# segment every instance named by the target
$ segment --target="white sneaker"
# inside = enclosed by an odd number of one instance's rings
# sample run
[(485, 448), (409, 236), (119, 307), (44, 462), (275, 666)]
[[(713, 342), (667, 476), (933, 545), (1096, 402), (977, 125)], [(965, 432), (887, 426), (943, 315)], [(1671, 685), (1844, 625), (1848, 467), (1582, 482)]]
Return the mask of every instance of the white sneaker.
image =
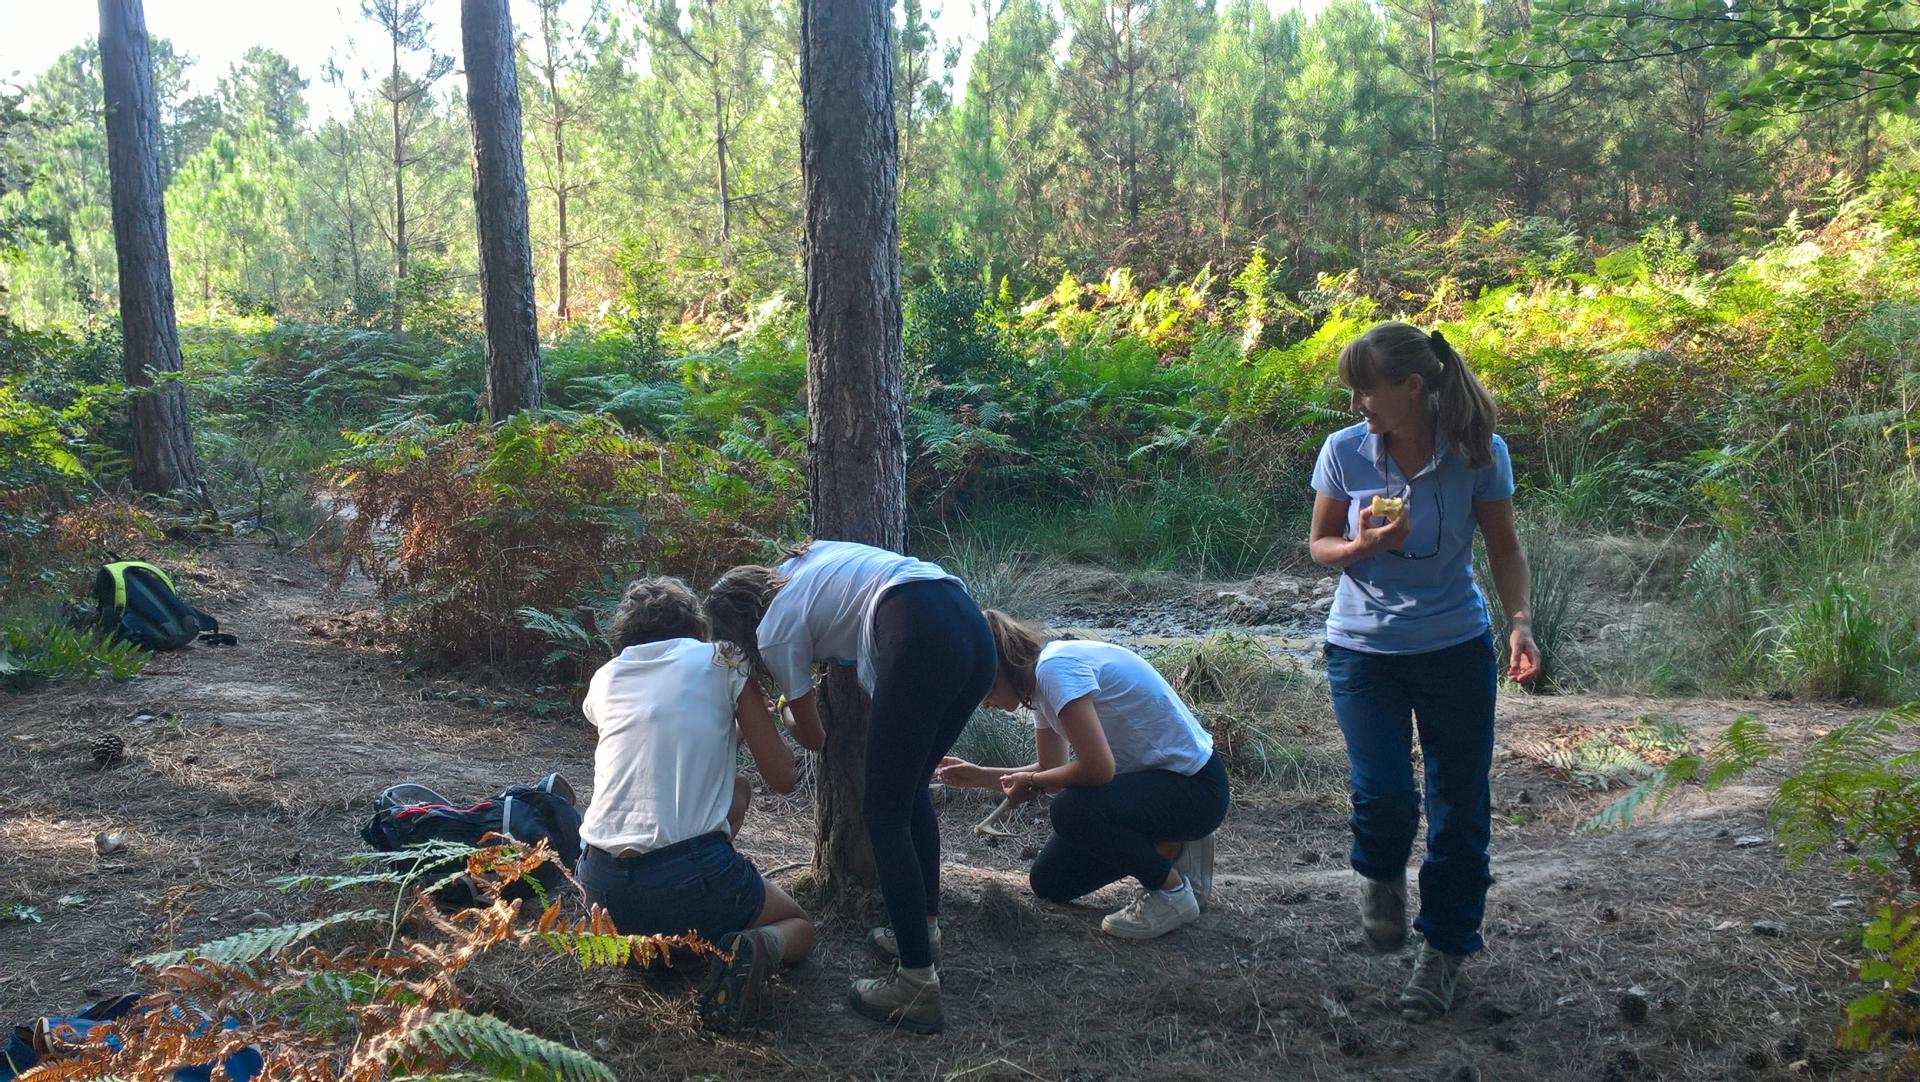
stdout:
[(1203, 838), (1185, 843), (1174, 867), (1184, 881), (1191, 885), (1199, 903), (1204, 906), (1210, 904), (1213, 875), (1215, 834), (1210, 834)]
[(1181, 886), (1171, 891), (1161, 890), (1142, 891), (1130, 904), (1106, 916), (1102, 922), (1102, 930), (1110, 935), (1128, 939), (1148, 939), (1155, 938), (1198, 919), (1200, 912), (1199, 902), (1190, 884), (1183, 879)]

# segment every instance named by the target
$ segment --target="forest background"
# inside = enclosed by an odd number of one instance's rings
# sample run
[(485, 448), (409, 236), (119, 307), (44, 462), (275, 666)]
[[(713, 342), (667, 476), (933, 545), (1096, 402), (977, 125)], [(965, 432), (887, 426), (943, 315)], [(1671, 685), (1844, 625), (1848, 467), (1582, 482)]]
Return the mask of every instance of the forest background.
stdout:
[[(1043, 562), (1200, 579), (1249, 577), (1300, 561), (1313, 450), (1346, 416), (1331, 360), (1346, 339), (1388, 316), (1445, 328), (1500, 396), (1538, 573), (1535, 605), (1560, 686), (1796, 693), (1890, 702), (1913, 690), (1915, 580), (1901, 569), (1920, 534), (1912, 453), (1920, 346), (1920, 162), (1908, 80), (1852, 71), (1860, 91), (1793, 96), (1793, 53), (1723, 42), (1625, 63), (1517, 64), (1512, 45), (1532, 22), (1579, 36), (1578, 18), (1522, 0), (1336, 0), (1311, 13), (1259, 3), (997, 0), (945, 20), (906, 0), (894, 25), (913, 545), (985, 581)], [(201, 491), (126, 508), (127, 451), (97, 51), (85, 42), (4, 93), (0, 363), (8, 620), (22, 644), (115, 532), (242, 525), (339, 547), (380, 578), (408, 643), (438, 663), (520, 673), (587, 663), (593, 623), (625, 570), (645, 565), (698, 576), (804, 531), (805, 416), (796, 12), (791, 4), (731, 1), (515, 4), (547, 409), (495, 429), (487, 415), (462, 85), (420, 5), (369, 0), (354, 40), (318, 72), (255, 48), (200, 93), (190, 52), (154, 38), (163, 176)], [(1854, 0), (1865, 41), (1879, 20), (1912, 39), (1898, 7)], [(1598, 550), (1631, 552), (1632, 575), (1590, 582)], [(375, 544), (374, 520), (401, 528), (408, 544)], [(1610, 649), (1574, 651), (1606, 629)]]

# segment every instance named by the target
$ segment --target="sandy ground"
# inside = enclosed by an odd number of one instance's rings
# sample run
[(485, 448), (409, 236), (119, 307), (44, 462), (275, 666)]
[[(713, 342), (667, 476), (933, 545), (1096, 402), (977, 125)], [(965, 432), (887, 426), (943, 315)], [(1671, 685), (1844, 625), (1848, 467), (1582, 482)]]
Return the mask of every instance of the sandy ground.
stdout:
[[(1043, 821), (1020, 819), (1021, 838), (987, 844), (968, 829), (989, 808), (984, 794), (959, 794), (943, 809), (947, 1033), (929, 1040), (881, 1031), (844, 1007), (846, 980), (878, 972), (854, 917), (826, 919), (816, 957), (777, 982), (765, 1028), (719, 1039), (694, 1026), (690, 994), (618, 974), (581, 975), (567, 960), (522, 952), (494, 959), (473, 975), (477, 1003), (602, 1057), (623, 1078), (1253, 1079), (1769, 1079), (1877, 1076), (1876, 1062), (1832, 1050), (1832, 1026), (1853, 991), (1856, 930), (1872, 896), (1828, 858), (1791, 871), (1765, 834), (1764, 787), (1682, 795), (1655, 821), (1623, 835), (1577, 830), (1609, 798), (1542, 764), (1540, 750), (1656, 713), (1703, 742), (1743, 711), (1759, 715), (1792, 745), (1852, 715), (1820, 705), (1511, 696), (1501, 702), (1489, 949), (1471, 964), (1455, 1014), (1425, 1026), (1404, 1021), (1389, 1003), (1411, 964), (1411, 951), (1382, 957), (1361, 949), (1345, 862), (1345, 793), (1244, 783), (1219, 841), (1217, 897), (1198, 925), (1144, 945), (1103, 938), (1098, 917), (1126, 900), (1118, 886), (1074, 908), (1043, 905), (1025, 891), (1025, 857), (1046, 838)], [(42, 923), (0, 922), (0, 1022), (19, 1022), (133, 986), (127, 955), (193, 943), (340, 903), (262, 885), (277, 874), (338, 870), (381, 787), (421, 779), (457, 797), (477, 798), (557, 768), (583, 788), (591, 778), (591, 736), (579, 722), (425, 695), (393, 657), (345, 641), (369, 603), (363, 594), (329, 595), (313, 566), (262, 547), (235, 544), (207, 552), (189, 590), (243, 640), (238, 648), (169, 654), (129, 684), (62, 685), (0, 698), (0, 849), (8, 855), (0, 899), (33, 905)], [(812, 851), (807, 800), (761, 796), (740, 845), (776, 881), (792, 883)], [(105, 733), (127, 741), (126, 763), (96, 770), (88, 746)], [(1293, 735), (1337, 760), (1338, 738), (1330, 717)], [(122, 830), (126, 848), (98, 857), (93, 836)]]

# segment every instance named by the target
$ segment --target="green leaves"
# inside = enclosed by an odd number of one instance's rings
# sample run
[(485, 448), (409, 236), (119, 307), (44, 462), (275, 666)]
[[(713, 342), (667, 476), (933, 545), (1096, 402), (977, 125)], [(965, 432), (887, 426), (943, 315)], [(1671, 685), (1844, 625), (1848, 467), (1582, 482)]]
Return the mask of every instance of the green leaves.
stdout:
[(1719, 53), (1743, 59), (1766, 55), (1772, 62), (1749, 72), (1743, 85), (1720, 99), (1733, 112), (1733, 130), (1748, 133), (1778, 114), (1804, 112), (1858, 99), (1887, 109), (1920, 93), (1920, 20), (1907, 0), (1828, 0), (1813, 4), (1762, 3), (1733, 6), (1701, 0), (1608, 0), (1599, 4), (1572, 0), (1542, 0), (1528, 30), (1495, 45), (1489, 52), (1493, 73), (1504, 78), (1537, 78), (1541, 73)]
[(130, 679), (146, 669), (153, 656), (150, 652), (91, 630), (78, 630), (64, 623), (35, 624), (22, 623), (0, 626), (0, 687), (15, 689), (63, 679), (106, 679), (118, 682)]
[(140, 965), (156, 969), (202, 960), (223, 966), (239, 966), (277, 959), (284, 951), (326, 929), (352, 923), (385, 923), (389, 915), (383, 911), (365, 910), (340, 913), (312, 920), (243, 932), (206, 943), (196, 947), (147, 955), (136, 960)]
[(1736, 719), (1716, 745), (1700, 756), (1679, 756), (1596, 814), (1586, 825), (1587, 830), (1629, 829), (1638, 815), (1654, 815), (1684, 785), (1698, 782), (1703, 792), (1712, 793), (1777, 755), (1777, 747), (1765, 725), (1749, 714)]
[(454, 1064), (475, 1068), (492, 1078), (528, 1080), (532, 1082), (618, 1082), (609, 1069), (585, 1053), (535, 1035), (492, 1016), (454, 1010), (431, 1014), (394, 1037), (385, 1049), (386, 1061), (401, 1070), (433, 1069)]

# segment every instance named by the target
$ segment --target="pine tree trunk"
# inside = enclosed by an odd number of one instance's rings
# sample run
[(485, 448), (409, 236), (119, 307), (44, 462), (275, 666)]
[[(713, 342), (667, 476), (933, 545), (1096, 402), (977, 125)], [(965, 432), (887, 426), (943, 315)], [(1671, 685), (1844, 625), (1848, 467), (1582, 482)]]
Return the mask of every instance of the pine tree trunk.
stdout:
[[(805, 189), (804, 249), (808, 334), (809, 490), (813, 536), (868, 543), (898, 551), (905, 546), (906, 466), (902, 388), (902, 321), (897, 212), (897, 150), (892, 78), (891, 0), (801, 0), (802, 166)], [(817, 843), (814, 870), (825, 897), (841, 904), (874, 884), (873, 865), (861, 811), (868, 703), (848, 670), (836, 668), (821, 689), (820, 709), (827, 734), (816, 791)]]
[(393, 40), (393, 60), (392, 75), (394, 96), (390, 100), (392, 162), (395, 187), (395, 273), (392, 309), (390, 317), (390, 329), (396, 336), (404, 330), (404, 282), (407, 270), (408, 252), (407, 225), (404, 179), (405, 158), (401, 119), (402, 100), (399, 91), (403, 77), (399, 62), (399, 40)]
[(1436, 219), (1444, 220), (1447, 214), (1447, 161), (1442, 139), (1441, 111), (1442, 107), (1442, 87), (1438, 61), (1438, 32), (1441, 13), (1436, 5), (1430, 3), (1426, 11), (1427, 49), (1426, 77), (1429, 91), (1430, 133), (1432, 164), (1432, 204)]
[(545, 60), (541, 70), (547, 87), (550, 112), (549, 126), (554, 157), (554, 189), (557, 218), (556, 288), (556, 318), (562, 325), (571, 320), (570, 293), (570, 236), (568, 222), (568, 203), (570, 188), (568, 181), (564, 131), (566, 120), (566, 111), (558, 87), (558, 66), (554, 53), (554, 26), (548, 17), (543, 17), (542, 28)]
[(542, 404), (543, 396), (528, 222), (528, 201), (522, 153), (522, 125), (508, 0), (462, 0), (462, 32), (474, 166), (474, 190), (490, 419), (497, 422)]
[(141, 0), (99, 0), (101, 69), (108, 147), (112, 219), (118, 267), (123, 344), (123, 380), (130, 389), (148, 389), (131, 399), (132, 471), (134, 486), (142, 492), (201, 491), (184, 387), (174, 381), (154, 390), (154, 374), (178, 373), (182, 369), (159, 159), (158, 118), (147, 32)]

